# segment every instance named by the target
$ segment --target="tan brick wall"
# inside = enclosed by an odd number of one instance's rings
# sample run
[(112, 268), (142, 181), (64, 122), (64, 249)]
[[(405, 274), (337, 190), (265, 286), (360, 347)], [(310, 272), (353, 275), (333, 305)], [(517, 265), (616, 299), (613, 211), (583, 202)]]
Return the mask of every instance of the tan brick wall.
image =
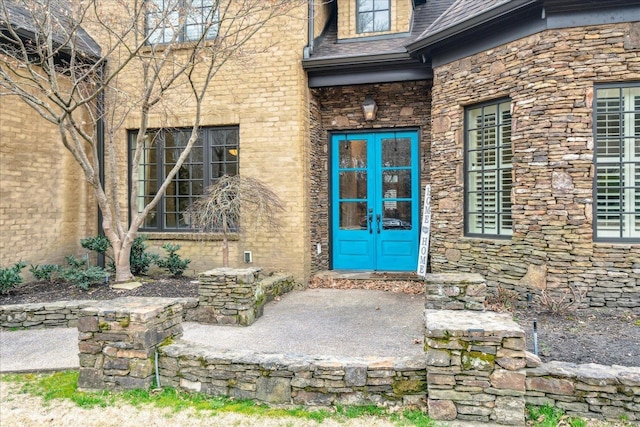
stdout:
[[(305, 74), (301, 66), (302, 53), (307, 41), (307, 7), (303, 4), (285, 16), (277, 19), (258, 32), (244, 48), (246, 55), (224, 65), (210, 86), (203, 107), (201, 126), (238, 125), (240, 137), (240, 173), (262, 180), (282, 199), (285, 209), (280, 234), (273, 234), (260, 229), (256, 231), (249, 229), (234, 246), (230, 261), (232, 266), (243, 266), (242, 254), (246, 249), (253, 252), (254, 266), (272, 270), (285, 270), (294, 274), (298, 280), (309, 277), (310, 265), (308, 250), (309, 233), (308, 198), (308, 148), (304, 145), (308, 138), (308, 94)], [(151, 114), (150, 127), (164, 126), (191, 127), (195, 108), (184, 91), (169, 93), (163, 105), (167, 113), (157, 110)], [(192, 265), (199, 269), (208, 269), (220, 266), (222, 258), (219, 254), (219, 242), (202, 243), (194, 240), (175, 240), (184, 247), (180, 251), (193, 260)], [(119, 137), (119, 161), (122, 177), (127, 175), (127, 135), (122, 131)], [(133, 130), (139, 128), (139, 116), (133, 111), (126, 120), (126, 128)], [(122, 85), (136, 85), (137, 70), (131, 69)], [(121, 202), (127, 204), (126, 182), (121, 182)]]
[(412, 0), (391, 0), (390, 20), (390, 30), (382, 32), (368, 33), (358, 34), (356, 24), (357, 4), (356, 0), (338, 0), (338, 40), (343, 39), (372, 36), (408, 32), (410, 28), (413, 11)]
[[(640, 307), (640, 244), (605, 244), (592, 241), (592, 202), (593, 168), (592, 102), (594, 83), (640, 81), (640, 51), (625, 48), (624, 41), (632, 23), (546, 31), (439, 67), (434, 70), (431, 174), (433, 203), (432, 266), (435, 271), (472, 271), (486, 275), (489, 285), (518, 289), (522, 294), (539, 292), (545, 286), (561, 294), (571, 285), (589, 290), (585, 303), (596, 306)], [(512, 104), (512, 141), (514, 152), (514, 188), (512, 195), (514, 227), (513, 239), (495, 240), (463, 237), (463, 204), (464, 106), (509, 96)], [(552, 179), (554, 172), (569, 177), (573, 184), (568, 188), (554, 187)]]
[[(66, 254), (83, 255), (86, 251), (80, 247), (79, 240), (97, 232), (96, 204), (91, 190), (85, 182), (81, 169), (63, 145), (56, 127), (48, 123), (18, 98), (0, 97), (0, 266), (5, 267), (21, 260), (33, 265), (48, 263), (63, 264)], [(29, 275), (25, 268), (22, 276), (28, 279)]]

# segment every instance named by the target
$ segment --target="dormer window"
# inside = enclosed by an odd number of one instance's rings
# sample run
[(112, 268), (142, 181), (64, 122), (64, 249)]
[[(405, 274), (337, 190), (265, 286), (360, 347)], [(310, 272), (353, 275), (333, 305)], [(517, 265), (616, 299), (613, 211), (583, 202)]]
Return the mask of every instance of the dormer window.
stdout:
[(357, 0), (357, 34), (366, 33), (390, 31), (390, 0)]
[(147, 0), (146, 26), (150, 44), (160, 44), (198, 40), (202, 35), (206, 39), (214, 39), (217, 35), (219, 23), (219, 12), (216, 0)]

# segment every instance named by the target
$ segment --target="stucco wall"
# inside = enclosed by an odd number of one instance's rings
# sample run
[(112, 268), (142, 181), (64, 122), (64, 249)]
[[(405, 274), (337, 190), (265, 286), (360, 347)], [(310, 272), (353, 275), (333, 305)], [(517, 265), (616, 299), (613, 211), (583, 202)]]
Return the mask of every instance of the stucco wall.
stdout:
[[(427, 181), (428, 174), (427, 161), (430, 150), (430, 81), (414, 81), (401, 83), (347, 86), (312, 89), (311, 118), (312, 151), (311, 160), (311, 222), (312, 226), (311, 251), (313, 257), (312, 270), (317, 271), (329, 267), (329, 184), (330, 156), (329, 133), (333, 131), (349, 131), (376, 130), (411, 127), (419, 129), (421, 169), (421, 189)], [(366, 95), (372, 95), (378, 106), (377, 119), (372, 122), (364, 122), (361, 104)], [(317, 243), (322, 245), (322, 254), (317, 254)]]
[[(432, 245), (432, 267), (434, 271), (470, 271), (484, 274), (489, 285), (517, 289), (523, 297), (549, 287), (561, 296), (570, 285), (587, 292), (583, 304), (640, 309), (640, 244), (618, 244), (594, 242), (592, 229), (593, 167), (592, 102), (595, 83), (640, 81), (640, 51), (628, 37), (632, 23), (546, 31), (439, 67), (434, 70), (431, 173), (433, 210)], [(512, 239), (496, 240), (464, 237), (463, 210), (464, 107), (468, 105), (505, 97), (511, 98), (514, 187), (512, 192), (513, 234)]]

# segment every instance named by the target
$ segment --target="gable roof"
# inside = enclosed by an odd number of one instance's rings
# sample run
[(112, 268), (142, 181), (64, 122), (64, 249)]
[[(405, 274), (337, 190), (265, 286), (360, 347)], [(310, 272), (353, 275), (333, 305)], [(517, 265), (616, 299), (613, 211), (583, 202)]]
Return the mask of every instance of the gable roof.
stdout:
[(539, 3), (539, 0), (455, 0), (455, 2), (443, 13), (421, 34), (412, 41), (408, 46), (411, 51), (416, 50), (471, 28), (480, 26), (490, 21), (519, 9), (535, 3)]
[[(54, 22), (55, 28), (53, 36), (55, 42), (60, 43), (73, 43), (80, 52), (92, 57), (99, 57), (101, 53), (101, 49), (97, 42), (81, 27), (74, 29), (75, 24), (72, 19), (69, 12), (71, 8), (68, 0), (49, 0), (47, 3)], [(38, 29), (34, 19), (37, 12), (31, 12), (20, 2), (13, 0), (3, 0), (3, 8), (6, 8), (7, 17), (8, 23), (1, 8), (0, 9), (0, 28), (7, 28), (10, 24), (21, 37), (30, 38), (34, 38)], [(67, 42), (68, 34), (66, 32), (72, 29), (75, 31), (75, 38)]]

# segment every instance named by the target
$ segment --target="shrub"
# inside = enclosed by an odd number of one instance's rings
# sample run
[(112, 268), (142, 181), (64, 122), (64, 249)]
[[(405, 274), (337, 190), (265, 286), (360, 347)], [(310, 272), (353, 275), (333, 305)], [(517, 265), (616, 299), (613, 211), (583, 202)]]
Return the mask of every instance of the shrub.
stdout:
[(148, 247), (146, 243), (147, 237), (142, 235), (135, 238), (132, 245), (130, 257), (130, 265), (132, 274), (137, 275), (146, 274), (151, 264), (158, 262), (159, 256), (155, 254), (150, 254), (146, 252), (147, 247)]
[[(141, 235), (135, 238), (132, 244), (130, 256), (130, 266), (132, 274), (137, 275), (141, 275), (146, 274), (150, 266), (157, 261), (158, 256), (154, 254), (150, 254), (146, 252), (147, 246), (145, 242), (148, 237)], [(115, 271), (115, 260), (107, 253), (111, 245), (108, 239), (104, 236), (98, 235), (98, 236), (86, 238), (81, 240), (81, 245), (85, 248), (103, 255), (109, 260), (108, 264), (110, 271)]]
[(105, 283), (108, 273), (103, 268), (95, 266), (87, 267), (87, 260), (85, 259), (80, 260), (71, 255), (64, 258), (69, 266), (61, 268), (59, 273), (60, 279), (66, 282), (71, 283), (85, 290), (92, 284)]
[(50, 264), (43, 264), (41, 265), (30, 265), (29, 271), (37, 280), (44, 281), (52, 282), (54, 273), (58, 272), (60, 267), (58, 265)]
[(516, 308), (519, 296), (517, 292), (512, 290), (506, 289), (499, 285), (494, 293), (487, 297), (487, 304), (491, 310), (502, 312), (507, 311), (512, 311)]
[(21, 270), (26, 267), (26, 262), (20, 261), (11, 267), (5, 268), (0, 268), (0, 293), (5, 294), (22, 282), (22, 278), (20, 275)]
[(176, 252), (182, 247), (179, 245), (175, 245), (170, 243), (166, 243), (161, 247), (168, 252), (167, 259), (158, 259), (156, 262), (159, 267), (167, 270), (174, 276), (181, 276), (186, 269), (188, 265), (191, 261), (190, 259), (182, 259)]
[(579, 307), (587, 293), (588, 289), (580, 289), (569, 284), (569, 289), (558, 293), (554, 296), (548, 289), (542, 290), (537, 302), (542, 310), (551, 314), (559, 316), (567, 314), (574, 311)]

